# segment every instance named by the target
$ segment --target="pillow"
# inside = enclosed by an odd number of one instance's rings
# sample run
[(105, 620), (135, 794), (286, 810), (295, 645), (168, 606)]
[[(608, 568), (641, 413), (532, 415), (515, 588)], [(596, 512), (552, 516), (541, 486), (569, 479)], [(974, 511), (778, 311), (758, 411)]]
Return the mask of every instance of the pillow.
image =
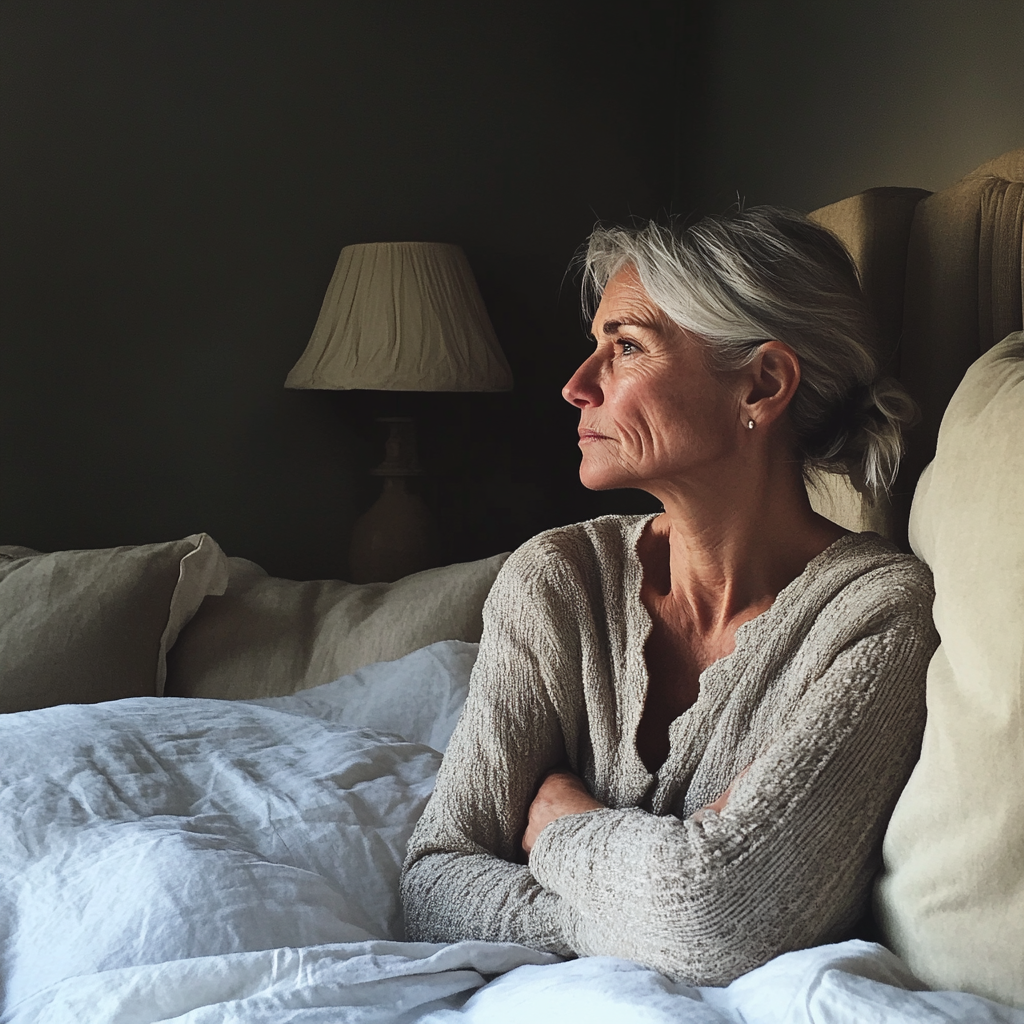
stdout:
[(35, 549), (17, 545), (0, 545), (0, 560), (6, 560), (43, 554)]
[(287, 713), (308, 715), (322, 721), (394, 734), (406, 741), (429, 746), (440, 753), (446, 749), (468, 695), (469, 682), (479, 644), (448, 640), (441, 641), (415, 651), (395, 661), (371, 664), (329, 683), (288, 695), (245, 702)]
[(222, 593), (227, 583), (227, 559), (209, 535), (199, 534), (174, 542), (99, 550), (66, 551), (42, 554), (24, 548), (0, 547), (0, 712), (28, 710), (65, 703), (91, 703), (133, 696), (160, 696), (166, 676), (166, 652), (207, 595)]
[(919, 762), (895, 810), (884, 843), (885, 868), (876, 889), (876, 911), (888, 944), (930, 987), (963, 989), (1024, 1008), (1024, 449), (1019, 436), (1024, 417), (1024, 332), (1010, 335), (975, 362), (954, 395), (942, 421), (935, 460), (920, 479), (913, 505), (910, 536), (916, 553), (933, 569), (936, 594), (933, 617), (942, 642), (930, 664), (927, 685), (928, 718)]
[(256, 699), (286, 695), (330, 682), (372, 663), (394, 660), (439, 640), (480, 641), (483, 602), (507, 554), (424, 571), (393, 582), (360, 585), (339, 581), (296, 582), (268, 576), (260, 567), (243, 559), (230, 558), (230, 582), (222, 597), (209, 597), (182, 634), (168, 661), (167, 695), (224, 699)]

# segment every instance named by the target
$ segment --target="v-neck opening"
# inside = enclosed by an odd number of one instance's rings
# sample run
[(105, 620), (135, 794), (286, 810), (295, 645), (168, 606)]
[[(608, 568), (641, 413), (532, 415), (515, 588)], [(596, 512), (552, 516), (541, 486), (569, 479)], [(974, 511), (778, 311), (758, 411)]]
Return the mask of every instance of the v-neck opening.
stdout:
[(863, 535), (846, 532), (809, 560), (804, 569), (779, 592), (768, 607), (736, 627), (733, 650), (707, 665), (698, 675), (698, 692), (695, 701), (668, 724), (669, 747), (666, 757), (655, 772), (650, 771), (641, 756), (637, 744), (637, 735), (644, 712), (650, 687), (650, 674), (646, 659), (646, 646), (653, 629), (653, 619), (641, 596), (645, 573), (638, 549), (644, 533), (659, 513), (653, 513), (637, 520), (628, 550), (627, 570), (631, 576), (625, 589), (630, 602), (629, 610), (637, 616), (637, 653), (640, 703), (632, 727), (630, 749), (639, 769), (647, 777), (646, 792), (648, 798), (661, 788), (663, 774), (667, 766), (678, 760), (679, 723), (695, 718), (695, 712), (710, 701), (715, 679), (740, 654), (741, 646), (749, 646), (748, 634), (760, 635), (779, 613), (777, 609), (788, 606), (799, 585), (817, 565), (851, 543), (857, 542)]

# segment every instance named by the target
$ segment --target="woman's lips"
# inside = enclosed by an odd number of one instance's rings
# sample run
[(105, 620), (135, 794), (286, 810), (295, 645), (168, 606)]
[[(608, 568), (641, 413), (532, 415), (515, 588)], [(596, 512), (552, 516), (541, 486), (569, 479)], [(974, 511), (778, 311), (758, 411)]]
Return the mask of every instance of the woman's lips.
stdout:
[(610, 438), (596, 431), (580, 428), (578, 431), (580, 444), (603, 440), (610, 440)]

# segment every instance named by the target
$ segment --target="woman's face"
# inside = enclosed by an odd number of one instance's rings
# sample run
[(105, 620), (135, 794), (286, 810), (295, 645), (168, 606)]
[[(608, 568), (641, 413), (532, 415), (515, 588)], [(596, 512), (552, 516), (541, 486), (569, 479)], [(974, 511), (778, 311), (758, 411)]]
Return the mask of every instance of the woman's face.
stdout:
[(667, 321), (648, 296), (631, 267), (626, 267), (608, 282), (591, 326), (596, 347), (563, 389), (563, 397), (580, 410), (581, 483), (594, 490), (633, 486), (656, 494), (695, 476), (721, 472), (729, 453), (735, 449), (740, 428), (740, 376), (712, 373), (705, 364), (702, 340)]

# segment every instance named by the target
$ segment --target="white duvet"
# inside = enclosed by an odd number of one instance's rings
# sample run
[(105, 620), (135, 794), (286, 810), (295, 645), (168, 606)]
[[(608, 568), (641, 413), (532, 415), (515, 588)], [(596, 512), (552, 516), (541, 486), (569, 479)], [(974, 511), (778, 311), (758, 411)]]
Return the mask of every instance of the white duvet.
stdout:
[(475, 647), (451, 641), (293, 697), (246, 703), (142, 698), (0, 716), (0, 1020), (6, 1024), (149, 1024), (160, 1022), (444, 1022), (750, 1022), (996, 1021), (1024, 1024), (1024, 1014), (963, 993), (925, 993), (896, 958), (880, 947), (855, 941), (786, 955), (723, 989), (690, 989), (624, 961), (596, 958), (568, 962), (518, 946), (473, 942), (442, 946), (404, 942), (396, 887), (406, 842), (425, 801), (464, 695)]

